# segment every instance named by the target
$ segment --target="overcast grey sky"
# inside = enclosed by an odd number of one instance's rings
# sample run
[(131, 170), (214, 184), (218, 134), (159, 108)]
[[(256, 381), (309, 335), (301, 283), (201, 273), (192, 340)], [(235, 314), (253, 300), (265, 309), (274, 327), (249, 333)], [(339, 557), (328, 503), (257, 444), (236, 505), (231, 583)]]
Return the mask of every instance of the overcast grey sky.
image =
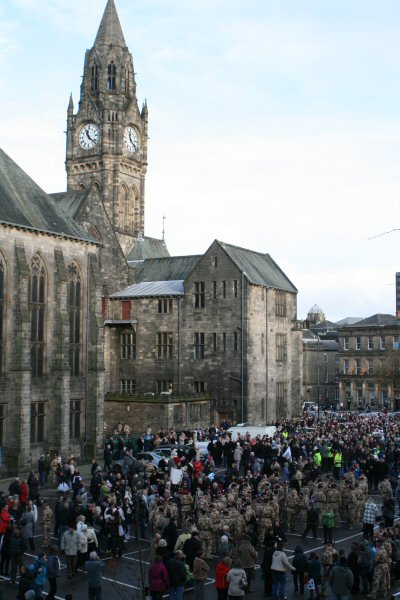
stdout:
[[(128, 46), (133, 55), (140, 103), (147, 97), (149, 109), (149, 163), (146, 199), (146, 234), (160, 237), (165, 213), (167, 242), (171, 254), (203, 253), (215, 238), (270, 254), (299, 289), (298, 314), (301, 319), (315, 302), (321, 306), (330, 320), (395, 311), (395, 272), (400, 269), (398, 254), (400, 231), (369, 241), (368, 237), (400, 226), (397, 210), (400, 184), (399, 49), (400, 2), (396, 1), (321, 0), (115, 0)], [(66, 180), (64, 167), (66, 109), (71, 90), (77, 105), (85, 50), (92, 46), (107, 0), (3, 0), (0, 5), (0, 146), (48, 192), (65, 190)]]

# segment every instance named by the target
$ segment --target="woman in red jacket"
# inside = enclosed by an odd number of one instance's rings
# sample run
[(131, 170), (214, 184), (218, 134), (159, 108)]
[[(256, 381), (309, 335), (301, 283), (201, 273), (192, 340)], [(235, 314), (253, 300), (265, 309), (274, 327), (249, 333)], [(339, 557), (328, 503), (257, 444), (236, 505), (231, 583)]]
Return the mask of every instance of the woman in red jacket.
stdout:
[(218, 600), (227, 600), (228, 596), (228, 591), (229, 583), (226, 578), (227, 573), (230, 571), (232, 564), (232, 559), (229, 557), (225, 557), (218, 563), (216, 567), (215, 584), (217, 591), (218, 596)]
[(29, 493), (27, 484), (25, 480), (23, 480), (20, 485), (20, 492), (19, 497), (21, 505), (25, 508), (27, 501), (28, 501)]
[(7, 531), (10, 521), (10, 516), (8, 506), (5, 506), (2, 510), (0, 514), (0, 538)]
[(169, 579), (168, 572), (166, 568), (160, 555), (155, 555), (155, 562), (150, 566), (149, 573), (149, 587), (151, 595), (151, 600), (161, 600), (164, 593), (169, 590), (170, 584)]

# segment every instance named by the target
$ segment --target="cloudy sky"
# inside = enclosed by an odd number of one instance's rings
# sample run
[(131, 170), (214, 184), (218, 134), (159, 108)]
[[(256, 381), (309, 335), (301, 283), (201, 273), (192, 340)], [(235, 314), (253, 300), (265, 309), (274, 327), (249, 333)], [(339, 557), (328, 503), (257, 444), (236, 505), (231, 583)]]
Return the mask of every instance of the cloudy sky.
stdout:
[[(133, 54), (140, 103), (148, 98), (150, 138), (146, 201), (146, 235), (161, 237), (163, 213), (166, 217), (166, 238), (171, 255), (203, 253), (215, 238), (270, 254), (299, 289), (298, 316), (302, 319), (315, 302), (323, 308), (328, 319), (395, 312), (395, 273), (399, 268), (400, 230), (369, 241), (370, 237), (399, 227), (400, 159), (400, 70), (399, 51), (400, 2), (393, 0), (141, 0), (115, 0), (128, 46)], [(92, 46), (107, 0), (0, 0), (0, 146), (48, 192), (65, 190), (66, 176), (64, 171), (66, 110), (71, 90), (77, 104), (85, 50)]]

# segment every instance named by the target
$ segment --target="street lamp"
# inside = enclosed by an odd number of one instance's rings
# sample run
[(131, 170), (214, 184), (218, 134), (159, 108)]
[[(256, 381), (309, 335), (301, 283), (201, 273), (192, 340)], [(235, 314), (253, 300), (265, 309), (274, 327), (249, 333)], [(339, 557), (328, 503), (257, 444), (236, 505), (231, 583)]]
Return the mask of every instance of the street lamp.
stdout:
[(317, 420), (319, 420), (320, 410), (320, 338), (318, 333), (317, 338), (318, 342), (317, 343)]

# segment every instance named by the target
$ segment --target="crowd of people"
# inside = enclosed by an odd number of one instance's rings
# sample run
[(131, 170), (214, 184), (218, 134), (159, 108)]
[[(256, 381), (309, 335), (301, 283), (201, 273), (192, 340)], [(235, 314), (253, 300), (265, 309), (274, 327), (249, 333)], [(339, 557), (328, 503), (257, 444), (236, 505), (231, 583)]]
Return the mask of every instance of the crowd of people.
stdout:
[[(226, 423), (199, 431), (147, 431), (143, 436), (133, 437), (129, 425), (120, 424), (105, 443), (104, 462), (92, 461), (90, 481), (84, 481), (73, 458), (63, 461), (59, 455), (40, 457), (37, 475), (32, 472), (26, 481), (17, 478), (10, 485), (8, 498), (3, 497), (0, 518), (0, 573), (14, 584), (20, 571), (17, 599), (41, 598), (43, 590), (49, 588), (48, 599), (54, 600), (60, 575), (60, 552), (65, 555), (67, 577), (71, 579), (86, 573), (90, 600), (101, 599), (103, 556), (121, 557), (130, 538), (151, 540), (147, 583), (152, 600), (159, 600), (167, 591), (171, 600), (180, 600), (187, 586), (193, 587), (196, 600), (203, 600), (207, 584), (215, 586), (218, 600), (234, 599), (251, 593), (259, 564), (264, 580), (264, 594), (276, 600), (286, 598), (286, 572), (292, 572), (295, 593), (309, 593), (311, 599), (325, 596), (345, 600), (353, 593), (364, 593), (369, 598), (384, 598), (395, 580), (400, 579), (400, 528), (395, 524), (396, 502), (400, 503), (400, 422), (395, 415), (380, 414), (365, 416), (350, 413), (343, 416), (332, 414), (317, 420), (307, 415), (298, 420), (278, 422), (275, 437), (253, 438), (247, 435), (232, 441)], [(286, 535), (295, 532), (305, 539), (309, 533), (324, 540), (324, 552), (304, 552), (301, 543), (289, 559), (285, 553)], [(348, 553), (335, 549), (335, 532), (339, 525), (355, 532), (362, 525), (363, 543), (354, 543)], [(27, 548), (36, 553), (35, 534), (39, 520), (43, 539), (35, 559), (23, 565), (23, 556)], [(41, 487), (57, 486), (59, 496), (54, 506), (41, 501)], [(135, 457), (139, 451), (154, 452), (156, 460)], [(382, 505), (377, 507), (375, 495), (381, 496)], [(215, 570), (210, 559), (217, 557)], [(207, 452), (200, 454), (199, 445)]]

